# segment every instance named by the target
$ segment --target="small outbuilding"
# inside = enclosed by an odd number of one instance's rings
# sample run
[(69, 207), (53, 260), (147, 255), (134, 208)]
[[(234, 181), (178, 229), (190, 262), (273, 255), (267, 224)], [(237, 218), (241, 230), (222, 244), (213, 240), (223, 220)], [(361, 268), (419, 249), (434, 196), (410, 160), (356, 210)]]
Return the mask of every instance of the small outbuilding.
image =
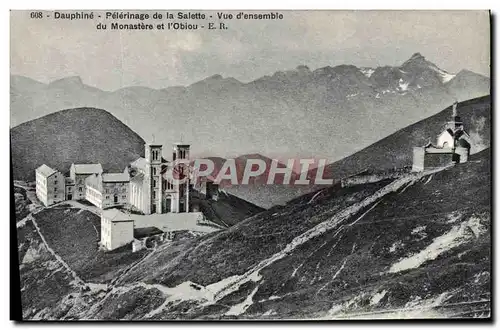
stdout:
[(134, 241), (134, 220), (127, 214), (117, 209), (110, 209), (108, 210), (104, 210), (101, 215), (101, 245), (108, 250), (113, 250), (130, 243)]

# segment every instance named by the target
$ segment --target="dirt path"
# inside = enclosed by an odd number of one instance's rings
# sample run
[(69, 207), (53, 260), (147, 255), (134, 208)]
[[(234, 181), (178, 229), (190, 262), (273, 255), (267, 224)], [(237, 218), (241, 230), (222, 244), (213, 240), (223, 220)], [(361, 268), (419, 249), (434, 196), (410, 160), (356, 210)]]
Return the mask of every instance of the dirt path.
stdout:
[(46, 240), (44, 236), (41, 232), (39, 227), (35, 219), (32, 215), (29, 215), (30, 219), (35, 227), (38, 234), (47, 249), (54, 257), (59, 263), (61, 263), (68, 273), (70, 273), (74, 280), (76, 285), (80, 287), (84, 287), (86, 284), (66, 262), (50, 247)]

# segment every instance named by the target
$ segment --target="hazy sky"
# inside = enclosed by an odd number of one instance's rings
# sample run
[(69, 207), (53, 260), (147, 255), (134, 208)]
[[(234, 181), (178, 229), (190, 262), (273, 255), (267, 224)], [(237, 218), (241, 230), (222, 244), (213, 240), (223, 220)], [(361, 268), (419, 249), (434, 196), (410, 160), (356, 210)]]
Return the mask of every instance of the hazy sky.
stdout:
[[(303, 63), (313, 69), (329, 65), (350, 64), (364, 66), (399, 65), (414, 53), (419, 52), (440, 67), (454, 73), (464, 68), (489, 76), (489, 13), (485, 11), (391, 11), (282, 11), (284, 20), (260, 21), (225, 20), (229, 30), (166, 31), (110, 31), (110, 22), (103, 19), (87, 20), (30, 19), (29, 11), (12, 11), (11, 16), (11, 73), (27, 76), (43, 82), (48, 82), (68, 76), (80, 76), (86, 84), (108, 90), (134, 85), (162, 88), (174, 85), (187, 85), (214, 74), (233, 77), (246, 83), (263, 75), (272, 75), (275, 71), (292, 69)], [(97, 31), (94, 26), (100, 21), (108, 24), (108, 31)], [(204, 12), (215, 17), (198, 23), (218, 22), (215, 12)]]

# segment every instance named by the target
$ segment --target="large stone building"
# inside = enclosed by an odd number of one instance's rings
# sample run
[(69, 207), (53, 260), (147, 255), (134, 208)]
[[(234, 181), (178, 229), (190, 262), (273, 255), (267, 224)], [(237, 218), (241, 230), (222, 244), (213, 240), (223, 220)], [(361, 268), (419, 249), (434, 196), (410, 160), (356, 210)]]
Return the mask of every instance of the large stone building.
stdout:
[[(164, 160), (162, 156), (162, 145), (154, 144), (145, 144), (145, 158), (139, 158), (130, 164), (125, 170), (129, 172), (130, 176), (129, 203), (145, 214), (164, 213), (171, 213), (190, 212), (190, 203), (189, 196), (190, 180), (189, 173), (185, 173), (186, 169), (182, 166), (171, 167), (169, 162)], [(189, 154), (190, 146), (186, 144), (173, 144), (172, 162), (177, 161), (189, 162)], [(170, 176), (179, 179), (184, 179), (182, 184), (175, 184), (173, 181), (166, 178)]]
[[(191, 179), (188, 167), (180, 164), (189, 165), (189, 156), (190, 146), (186, 144), (173, 144), (172, 161), (166, 161), (162, 156), (162, 144), (145, 144), (145, 157), (141, 157), (132, 162), (121, 173), (104, 173), (101, 164), (71, 164), (69, 178), (44, 164), (36, 170), (36, 188), (38, 197), (46, 206), (66, 200), (86, 200), (101, 209), (101, 246), (109, 251), (133, 242), (143, 247), (145, 241), (139, 241), (134, 236), (135, 228), (151, 229), (171, 237), (173, 233), (185, 231), (203, 233), (219, 230), (218, 226), (205, 219), (204, 214), (199, 211), (199, 205), (190, 200)], [(218, 199), (218, 186), (210, 182), (204, 182), (195, 195), (201, 193), (211, 199)], [(115, 208), (117, 206), (127, 206), (121, 211)]]
[[(44, 164), (36, 170), (36, 184), (38, 197), (45, 205), (49, 205), (66, 200), (86, 200), (102, 209), (127, 204), (144, 214), (181, 213), (191, 211), (190, 198), (191, 179), (187, 167), (181, 165), (169, 166), (175, 163), (189, 163), (190, 144), (173, 144), (172, 161), (166, 161), (162, 156), (163, 147), (159, 144), (145, 144), (145, 157), (140, 157), (130, 164), (120, 173), (104, 173), (101, 164), (71, 164), (69, 178)], [(177, 184), (175, 180), (167, 179), (174, 177), (182, 183)]]
[(92, 174), (85, 179), (86, 191), (85, 199), (102, 209), (120, 205), (124, 205), (128, 203), (129, 177), (128, 173), (104, 173), (102, 174)]
[(65, 178), (62, 173), (44, 164), (39, 167), (35, 170), (36, 184), (36, 196), (45, 206), (49, 206), (55, 203), (57, 203), (65, 200)]
[(457, 101), (452, 106), (452, 120), (447, 123), (443, 131), (438, 135), (436, 145), (429, 143), (422, 147), (414, 147), (413, 152), (413, 162), (412, 171), (418, 172), (427, 169), (442, 167), (448, 166), (455, 163), (462, 163), (467, 162), (470, 154), (471, 142), (470, 137), (464, 129), (463, 123), (457, 112)]
[(86, 193), (86, 187), (85, 180), (91, 175), (97, 174), (99, 175), (103, 173), (103, 170), (101, 164), (72, 164), (70, 168), (70, 176), (69, 176), (71, 180), (74, 184), (74, 193), (72, 196), (73, 199), (79, 199), (77, 200), (85, 199)]

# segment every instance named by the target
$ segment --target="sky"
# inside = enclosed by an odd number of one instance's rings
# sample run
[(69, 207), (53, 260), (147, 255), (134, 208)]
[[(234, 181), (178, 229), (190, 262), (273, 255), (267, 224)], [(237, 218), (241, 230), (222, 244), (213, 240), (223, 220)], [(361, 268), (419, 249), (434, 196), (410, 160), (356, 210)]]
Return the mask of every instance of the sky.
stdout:
[[(306, 65), (313, 70), (321, 67), (345, 64), (370, 67), (399, 65), (418, 52), (441, 68), (453, 73), (466, 69), (488, 76), (490, 69), (490, 38), (489, 15), (488, 11), (281, 11), (283, 20), (225, 20), (228, 30), (185, 30), (123, 31), (109, 30), (111, 21), (97, 18), (93, 20), (66, 20), (50, 18), (32, 19), (29, 11), (11, 11), (11, 74), (22, 75), (46, 83), (69, 76), (79, 76), (85, 84), (109, 91), (129, 86), (142, 86), (156, 88), (190, 84), (216, 74), (246, 82), (280, 71), (293, 69), (300, 65)], [(204, 11), (215, 18), (202, 21), (189, 21), (195, 24), (219, 23), (216, 11)], [(98, 22), (107, 23), (107, 31), (95, 29)], [(168, 11), (175, 15), (179, 11)], [(155, 25), (162, 22), (152, 21)]]

